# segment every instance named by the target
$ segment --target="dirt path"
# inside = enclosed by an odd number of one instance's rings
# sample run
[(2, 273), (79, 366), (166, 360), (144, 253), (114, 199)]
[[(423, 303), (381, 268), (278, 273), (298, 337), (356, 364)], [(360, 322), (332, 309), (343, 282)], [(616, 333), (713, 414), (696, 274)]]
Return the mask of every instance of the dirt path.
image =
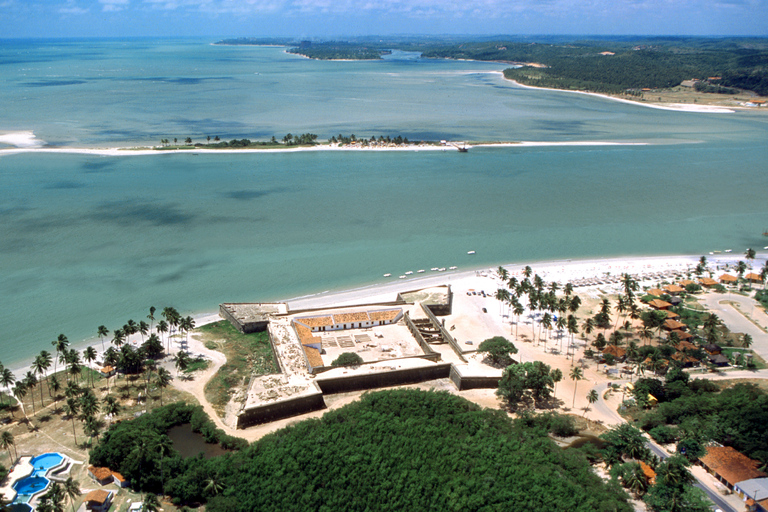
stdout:
[[(171, 372), (173, 376), (172, 385), (177, 389), (192, 394), (202, 406), (205, 412), (215, 423), (217, 427), (223, 429), (227, 434), (240, 436), (239, 432), (225, 424), (205, 397), (205, 385), (216, 373), (226, 361), (226, 357), (220, 352), (208, 349), (194, 335), (189, 338), (189, 353), (194, 354), (202, 354), (212, 362), (206, 370), (192, 373), (191, 378), (183, 379), (176, 373), (175, 364), (173, 358), (166, 358), (162, 365)], [(175, 355), (181, 346), (174, 342)]]

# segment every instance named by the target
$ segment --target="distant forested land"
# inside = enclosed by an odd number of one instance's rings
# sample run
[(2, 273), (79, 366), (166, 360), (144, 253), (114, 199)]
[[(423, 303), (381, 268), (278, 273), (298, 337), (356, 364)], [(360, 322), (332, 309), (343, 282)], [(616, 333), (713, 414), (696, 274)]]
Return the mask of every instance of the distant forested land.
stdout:
[(159, 449), (165, 431), (173, 422), (166, 418), (177, 411), (162, 407), (143, 417), (113, 426), (90, 456), (93, 460), (131, 476), (137, 490), (160, 492), (159, 487), (178, 504), (205, 504), (208, 512), (309, 510), (326, 511), (388, 511), (545, 510), (555, 508), (577, 512), (631, 512), (624, 493), (615, 482), (605, 483), (592, 471), (582, 451), (558, 448), (547, 436), (546, 428), (536, 421), (511, 421), (503, 411), (487, 410), (450, 393), (414, 390), (394, 390), (368, 393), (361, 400), (325, 414), (321, 418), (302, 421), (267, 436), (245, 448), (218, 457), (181, 459), (174, 450)]
[(506, 77), (527, 85), (610, 93), (623, 93), (644, 89), (664, 89), (679, 85), (683, 80), (696, 79), (703, 80), (698, 87), (699, 91), (733, 95), (736, 89), (749, 90), (761, 95), (768, 95), (768, 38), (601, 38), (582, 40), (559, 37), (514, 38), (506, 37), (494, 39), (459, 40), (455, 38), (386, 38), (364, 37), (341, 41), (315, 42), (274, 38), (270, 39), (243, 38), (220, 41), (219, 44), (279, 44), (291, 47), (288, 51), (317, 59), (377, 59), (394, 49), (420, 52), (424, 58), (443, 58), (541, 64), (546, 67), (525, 67), (505, 70)]
[(303, 41), (297, 43), (295, 39), (275, 38), (239, 38), (235, 39), (226, 39), (215, 43), (223, 45), (274, 45), (289, 46), (288, 52), (320, 60), (379, 60), (382, 55), (389, 54), (390, 50), (381, 46), (364, 42), (329, 41), (325, 42)]
[(678, 85), (684, 80), (694, 79), (707, 80), (711, 77), (719, 77), (714, 83), (713, 91), (722, 92), (718, 87), (750, 90), (761, 95), (768, 95), (768, 39), (659, 39), (661, 40), (607, 41), (603, 40), (550, 44), (496, 41), (446, 45), (423, 51), (423, 57), (440, 58), (454, 58), (521, 63), (538, 63), (547, 67), (525, 67), (505, 70), (505, 76), (527, 85), (610, 93), (623, 93), (629, 90), (670, 88)]

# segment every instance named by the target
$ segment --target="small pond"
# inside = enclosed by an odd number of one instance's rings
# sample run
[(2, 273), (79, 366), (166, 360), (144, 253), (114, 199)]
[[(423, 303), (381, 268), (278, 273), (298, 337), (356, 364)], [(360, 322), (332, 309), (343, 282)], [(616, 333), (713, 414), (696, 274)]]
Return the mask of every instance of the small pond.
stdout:
[(187, 423), (173, 427), (168, 431), (168, 435), (173, 443), (173, 447), (185, 458), (196, 456), (197, 454), (202, 453), (205, 458), (209, 458), (227, 453), (219, 444), (206, 443), (204, 438), (200, 433), (193, 432), (190, 424)]
[(601, 449), (605, 446), (605, 441), (594, 435), (590, 434), (583, 434), (585, 433), (577, 435), (574, 440), (563, 448), (579, 448), (587, 444), (593, 444), (596, 448)]

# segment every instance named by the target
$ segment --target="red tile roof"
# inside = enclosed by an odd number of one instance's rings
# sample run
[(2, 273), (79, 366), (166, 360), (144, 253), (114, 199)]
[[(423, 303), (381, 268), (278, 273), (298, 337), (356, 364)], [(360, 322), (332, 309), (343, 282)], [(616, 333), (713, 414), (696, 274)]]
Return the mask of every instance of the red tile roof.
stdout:
[(758, 470), (759, 463), (747, 457), (733, 448), (728, 446), (724, 447), (706, 447), (707, 454), (700, 458), (701, 463), (717, 474), (732, 486), (739, 482), (756, 478), (760, 478), (768, 476), (764, 473)]
[(658, 299), (654, 299), (648, 303), (650, 306), (656, 309), (664, 309), (672, 306), (671, 305), (671, 304), (665, 301)]
[(346, 313), (334, 314), (333, 316), (335, 323), (340, 324), (356, 322), (365, 322), (369, 321), (368, 313), (364, 312), (353, 312), (351, 313)]
[(688, 327), (684, 324), (673, 319), (668, 319), (664, 321), (663, 327), (670, 330), (682, 330), (687, 328)]
[(309, 327), (316, 327), (331, 326), (334, 324), (332, 316), (317, 316), (319, 317), (297, 318), (295, 322), (299, 322)]
[(112, 472), (109, 468), (101, 467), (89, 466), (88, 471), (96, 480), (100, 481), (108, 479), (112, 477)]
[(85, 495), (83, 501), (87, 503), (88, 502), (93, 502), (103, 504), (109, 499), (110, 493), (104, 490), (99, 489), (92, 491)]
[(377, 311), (369, 312), (369, 316), (372, 321), (387, 321), (394, 320), (401, 312), (401, 310), (389, 310), (387, 311)]

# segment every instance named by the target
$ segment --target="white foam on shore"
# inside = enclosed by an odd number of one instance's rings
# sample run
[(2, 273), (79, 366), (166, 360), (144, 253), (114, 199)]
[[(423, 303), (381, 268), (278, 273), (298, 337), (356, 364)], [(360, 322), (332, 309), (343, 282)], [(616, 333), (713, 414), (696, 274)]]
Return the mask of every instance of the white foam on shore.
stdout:
[(0, 143), (8, 144), (20, 148), (36, 148), (43, 145), (43, 141), (37, 139), (33, 131), (24, 131), (20, 132), (0, 133)]

